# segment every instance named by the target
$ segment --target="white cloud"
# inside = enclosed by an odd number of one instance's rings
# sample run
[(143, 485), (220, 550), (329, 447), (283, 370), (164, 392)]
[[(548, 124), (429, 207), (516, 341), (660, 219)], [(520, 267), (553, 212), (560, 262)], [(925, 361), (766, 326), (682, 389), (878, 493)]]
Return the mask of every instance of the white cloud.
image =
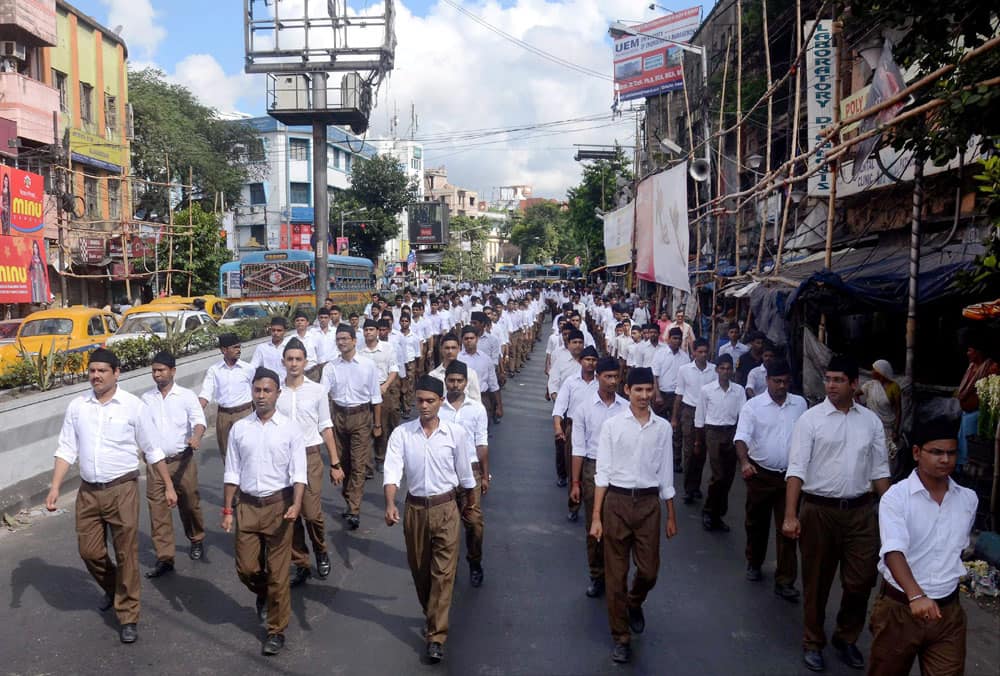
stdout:
[(138, 56), (133, 52), (138, 47), (142, 52), (142, 56), (148, 59), (153, 57), (159, 45), (166, 37), (167, 32), (165, 28), (157, 23), (160, 15), (152, 6), (151, 0), (100, 0), (107, 8), (108, 16), (106, 25), (113, 29), (118, 26), (122, 26), (121, 34), (129, 48), (133, 53), (129, 56)]
[(168, 75), (168, 79), (185, 86), (204, 104), (217, 109), (222, 112), (231, 112), (240, 109), (240, 101), (258, 100), (262, 97), (264, 84), (260, 76), (247, 75), (241, 71), (228, 75), (213, 55), (207, 54), (191, 54), (176, 64), (173, 74)]

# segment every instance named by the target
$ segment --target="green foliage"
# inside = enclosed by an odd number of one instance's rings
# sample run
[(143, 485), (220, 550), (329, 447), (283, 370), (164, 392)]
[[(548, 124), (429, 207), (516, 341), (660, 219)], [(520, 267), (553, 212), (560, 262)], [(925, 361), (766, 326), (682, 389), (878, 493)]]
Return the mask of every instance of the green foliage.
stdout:
[(580, 255), (583, 270), (588, 270), (605, 264), (603, 237), (603, 223), (594, 210), (611, 211), (615, 206), (616, 176), (620, 176), (629, 181), (634, 179), (629, 167), (629, 162), (621, 148), (616, 148), (618, 157), (611, 161), (601, 160), (584, 166), (581, 183), (568, 190), (568, 207), (566, 235), (564, 239), (573, 248), (562, 256), (560, 260), (565, 260), (570, 255)]
[(977, 256), (971, 269), (961, 271), (956, 275), (955, 282), (959, 289), (985, 299), (994, 299), (1000, 297), (1000, 156), (993, 156), (979, 160), (981, 172), (973, 178), (977, 181), (983, 209), (990, 223), (989, 233), (984, 243), (986, 250), (982, 255)]
[[(978, 0), (955, 0), (951, 2), (921, 4), (918, 12), (910, 0), (879, 0), (879, 2), (852, 2), (844, 20), (848, 35), (871, 35), (871, 26), (908, 27), (894, 49), (894, 57), (903, 72), (913, 66), (916, 71), (908, 81), (914, 82), (946, 65), (957, 63), (964, 54), (994, 37), (998, 18), (997, 4)], [(916, 116), (894, 127), (892, 145), (898, 149), (909, 149), (940, 164), (946, 163), (978, 135), (979, 151), (985, 154), (995, 148), (1000, 132), (1000, 88), (977, 86), (979, 82), (994, 77), (1000, 70), (1000, 53), (995, 49), (968, 61), (927, 87), (914, 94), (913, 108), (938, 97), (948, 102), (931, 113), (929, 117)]]
[[(467, 280), (486, 280), (490, 274), (490, 268), (486, 261), (485, 243), (491, 228), (490, 223), (483, 219), (461, 216), (450, 219), (450, 241), (444, 252), (444, 256), (440, 270), (442, 274), (451, 274)], [(471, 242), (471, 251), (461, 251), (461, 241)]]
[(335, 196), (331, 204), (330, 219), (331, 230), (338, 233), (342, 214), (345, 220), (345, 234), (350, 240), (352, 254), (377, 261), (386, 242), (398, 235), (400, 225), (395, 218), (405, 209), (406, 205), (415, 201), (418, 187), (415, 182), (411, 182), (402, 164), (395, 158), (389, 155), (377, 155), (371, 159), (354, 161), (351, 172), (351, 187)]
[(511, 242), (520, 248), (521, 254), (521, 263), (547, 264), (556, 255), (560, 236), (566, 226), (566, 215), (562, 212), (559, 204), (548, 202), (539, 202), (529, 206), (521, 220), (512, 227), (511, 234)]
[(55, 348), (55, 338), (50, 344), (47, 352), (40, 349), (38, 353), (30, 353), (21, 346), (19, 352), (21, 360), (30, 366), (30, 380), (37, 388), (43, 391), (50, 389), (56, 382), (57, 377), (61, 374), (61, 368), (57, 368), (58, 353)]
[[(193, 172), (194, 197), (208, 209), (213, 204), (217, 193), (224, 194), (227, 204), (239, 204), (242, 186), (250, 176), (260, 175), (266, 166), (258, 134), (249, 124), (218, 120), (214, 110), (199, 103), (187, 88), (167, 81), (163, 72), (152, 67), (128, 73), (129, 100), (134, 110), (135, 136), (130, 145), (132, 173), (136, 176), (149, 181), (166, 182), (174, 179), (188, 184), (188, 167)], [(154, 188), (139, 196), (134, 207), (166, 216), (168, 191), (164, 188)], [(166, 175), (166, 164), (168, 156), (172, 175)]]
[(3, 370), (0, 374), (0, 389), (6, 390), (8, 389), (28, 387), (34, 384), (35, 369), (30, 360), (19, 358), (8, 364), (4, 364)]
[[(198, 203), (194, 203), (190, 218), (193, 224), (193, 235), (186, 232), (189, 216), (187, 209), (174, 213), (175, 233), (173, 240), (173, 268), (184, 272), (172, 274), (173, 292), (186, 296), (187, 284), (187, 271), (193, 271), (192, 295), (211, 293), (216, 292), (220, 265), (231, 260), (231, 254), (219, 237), (219, 233), (222, 228), (221, 217), (203, 209)], [(170, 238), (164, 235), (158, 247), (158, 258), (161, 269), (166, 268), (169, 258)], [(193, 236), (193, 255), (189, 256), (190, 251)]]

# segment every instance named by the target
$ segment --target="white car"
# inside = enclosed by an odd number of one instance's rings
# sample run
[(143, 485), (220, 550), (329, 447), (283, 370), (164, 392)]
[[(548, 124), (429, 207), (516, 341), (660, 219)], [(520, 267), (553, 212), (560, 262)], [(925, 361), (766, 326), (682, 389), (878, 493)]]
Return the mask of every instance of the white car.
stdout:
[(106, 344), (110, 346), (124, 340), (136, 338), (148, 338), (153, 335), (163, 338), (167, 337), (167, 332), (179, 323), (181, 327), (180, 331), (184, 333), (197, 330), (207, 326), (217, 326), (215, 321), (207, 312), (196, 310), (170, 310), (161, 312), (141, 312), (127, 316), (118, 331), (107, 339)]
[(254, 319), (266, 319), (278, 314), (284, 314), (287, 308), (287, 304), (268, 301), (244, 301), (233, 303), (229, 306), (218, 322), (221, 326), (231, 326), (243, 320)]

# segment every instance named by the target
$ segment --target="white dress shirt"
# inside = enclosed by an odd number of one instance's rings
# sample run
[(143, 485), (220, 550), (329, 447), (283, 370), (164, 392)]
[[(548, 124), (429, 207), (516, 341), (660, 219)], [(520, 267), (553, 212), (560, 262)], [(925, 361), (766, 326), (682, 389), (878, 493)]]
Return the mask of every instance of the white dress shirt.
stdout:
[(732, 357), (734, 365), (738, 364), (740, 357), (750, 351), (750, 347), (744, 343), (738, 342), (734, 345), (730, 342), (726, 341), (718, 350), (718, 356), (728, 354)]
[(578, 360), (574, 359), (571, 353), (567, 350), (561, 350), (554, 353), (551, 360), (550, 365), (547, 387), (550, 394), (557, 394), (563, 382), (569, 378), (580, 373), (580, 364)]
[(885, 561), (886, 554), (896, 551), (902, 553), (917, 583), (926, 595), (932, 599), (940, 599), (952, 593), (966, 572), (960, 554), (968, 544), (978, 505), (978, 497), (974, 491), (960, 486), (949, 478), (949, 487), (940, 505), (930, 495), (914, 469), (908, 478), (890, 487), (879, 501), (879, 521), (881, 545), (878, 569), (884, 579), (899, 591), (904, 591), (893, 577)]
[(80, 478), (89, 483), (107, 483), (127, 473), (138, 469), (138, 452), (141, 448), (147, 462), (151, 464), (161, 461), (165, 457), (150, 422), (150, 416), (141, 400), (119, 386), (109, 401), (101, 404), (90, 390), (73, 399), (67, 408), (55, 455), (71, 465), (79, 459)]
[(672, 429), (670, 423), (651, 412), (649, 419), (645, 425), (640, 424), (629, 407), (619, 414), (607, 419), (602, 427), (599, 435), (595, 485), (602, 488), (611, 485), (623, 488), (639, 488), (658, 487), (660, 498), (664, 500), (672, 499), (675, 494), (673, 483)]
[(634, 358), (637, 367), (652, 367), (657, 358), (659, 352), (670, 349), (664, 343), (659, 342), (654, 346), (650, 341), (642, 341), (638, 350)]
[(866, 408), (854, 403), (846, 414), (841, 412), (826, 399), (821, 403), (804, 413), (796, 423), (793, 434), (786, 477), (797, 477), (803, 481), (802, 491), (824, 497), (847, 499), (857, 497), (870, 491), (872, 481), (889, 477), (890, 473), (883, 425), (877, 416)]
[(488, 446), (488, 415), (484, 406), (480, 403), (465, 397), (461, 406), (456, 409), (446, 397), (439, 411), (439, 418), (444, 421), (456, 423), (462, 426), (466, 433), (468, 443), (467, 448), (469, 455), (470, 463), (478, 462), (477, 446)]
[(609, 405), (605, 404), (597, 391), (589, 392), (576, 409), (573, 419), (572, 450), (573, 456), (597, 459), (598, 447), (601, 429), (608, 418), (625, 412), (629, 406), (628, 400), (615, 393), (613, 402)]
[(350, 361), (344, 360), (343, 355), (339, 354), (329, 361), (323, 372), (320, 384), (328, 391), (335, 404), (342, 407), (349, 407), (367, 404), (382, 404), (378, 367), (369, 359), (356, 352)]
[(767, 391), (767, 380), (766, 367), (762, 364), (749, 371), (747, 378), (746, 388), (752, 390), (754, 398)]
[(673, 394), (676, 390), (679, 370), (682, 366), (691, 362), (690, 358), (684, 350), (680, 349), (675, 353), (669, 346), (664, 350), (656, 350), (651, 366), (653, 373), (658, 379), (658, 386), (660, 391)]
[(477, 348), (477, 352), (470, 354), (463, 349), (456, 358), (467, 365), (470, 370), (474, 370), (477, 374), (482, 392), (495, 392), (500, 390), (496, 374), (496, 363), (491, 360), (491, 357)]
[(742, 408), (746, 401), (746, 394), (743, 386), (731, 381), (724, 391), (717, 380), (702, 386), (695, 412), (694, 427), (701, 428), (706, 425), (715, 426), (727, 426), (736, 425)]
[(574, 418), (579, 404), (587, 398), (591, 392), (596, 392), (599, 383), (595, 375), (589, 382), (583, 379), (579, 372), (574, 376), (567, 378), (560, 387), (553, 408), (552, 415), (567, 418)]
[(298, 483), (308, 484), (305, 446), (297, 423), (277, 411), (265, 423), (254, 413), (234, 423), (230, 433), (225, 460), (224, 483), (238, 486), (241, 492), (259, 498), (266, 497)]
[(697, 406), (702, 386), (718, 380), (714, 364), (707, 362), (705, 369), (698, 369), (696, 361), (691, 361), (678, 368), (675, 395), (682, 397), (682, 402), (690, 406)]
[(367, 344), (359, 346), (357, 350), (358, 354), (372, 361), (378, 369), (379, 377), (379, 384), (385, 383), (391, 373), (399, 374), (395, 348), (387, 342), (379, 341), (370, 349)]
[(809, 407), (803, 397), (789, 393), (783, 404), (778, 405), (766, 391), (764, 396), (759, 396), (749, 399), (741, 409), (734, 441), (742, 441), (747, 445), (750, 458), (764, 468), (772, 471), (783, 472), (787, 469), (792, 434), (796, 422)]
[(479, 337), (477, 351), (486, 354), (494, 367), (499, 366), (502, 349), (500, 342), (496, 336), (484, 331)]
[(428, 437), (421, 426), (421, 422), (419, 418), (402, 424), (394, 429), (388, 440), (384, 469), (384, 485), (400, 485), (402, 478), (406, 477), (409, 493), (418, 497), (429, 497), (443, 494), (460, 487), (468, 489), (474, 488), (476, 484), (468, 452), (469, 440), (462, 425), (438, 419), (438, 428)]
[(165, 456), (170, 457), (183, 452), (197, 425), (207, 426), (205, 415), (196, 395), (190, 390), (174, 383), (165, 397), (156, 386), (144, 393), (141, 398), (146, 407), (153, 428)]
[(316, 362), (321, 364), (325, 363), (334, 357), (339, 353), (336, 343), (336, 327), (331, 323), (326, 332), (318, 328), (312, 328), (312, 335), (315, 343), (316, 355)]
[(256, 369), (245, 361), (237, 360), (231, 367), (223, 360), (211, 366), (207, 370), (199, 397), (210, 403), (214, 401), (220, 406), (227, 408), (233, 408), (250, 403), (252, 396), (252, 380)]
[(272, 340), (257, 345), (251, 359), (250, 364), (254, 371), (259, 367), (263, 367), (273, 371), (279, 376), (279, 380), (283, 382), (286, 376), (286, 372), (282, 361), (284, 348), (291, 336), (287, 333), (284, 339), (276, 346)]
[(320, 384), (306, 378), (299, 387), (294, 388), (286, 384), (282, 384), (277, 403), (278, 412), (290, 419), (298, 426), (305, 446), (309, 447), (323, 444), (321, 432), (333, 427), (326, 389)]
[[(481, 403), (481, 393), (479, 377), (475, 370), (469, 369), (467, 375), (467, 384), (465, 390), (465, 396), (469, 399)], [(427, 374), (445, 383), (446, 369), (445, 365), (442, 363)]]

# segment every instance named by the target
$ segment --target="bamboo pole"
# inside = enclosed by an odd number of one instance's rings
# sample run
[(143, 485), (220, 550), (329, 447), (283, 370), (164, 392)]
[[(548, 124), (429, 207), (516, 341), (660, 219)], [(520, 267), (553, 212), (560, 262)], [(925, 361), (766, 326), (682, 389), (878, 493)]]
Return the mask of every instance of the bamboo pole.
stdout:
[[(766, 76), (769, 92), (773, 85), (773, 80), (767, 11), (767, 0), (762, 0), (762, 19)], [(772, 151), (773, 116), (773, 94), (767, 94), (767, 122), (765, 148), (765, 167), (764, 174), (768, 175), (771, 171)], [(755, 270), (758, 275), (761, 271), (766, 239), (767, 217), (761, 219), (757, 259)], [(765, 203), (765, 214), (769, 214), (768, 199), (768, 193), (765, 189), (764, 199)]]
[(165, 152), (165, 167), (167, 179), (168, 179), (166, 200), (168, 209), (168, 269), (166, 274), (165, 287), (167, 296), (172, 295), (172, 280), (173, 264), (174, 246), (173, 213), (170, 196), (170, 182), (169, 155)]
[[(742, 39), (742, 0), (736, 0), (737, 46), (736, 113), (737, 121), (736, 132), (736, 176), (741, 177), (743, 168), (742, 157), (742, 57), (743, 46)], [(743, 219), (743, 208), (738, 208), (736, 214), (736, 218), (734, 238), (734, 252), (735, 274), (737, 278), (740, 274), (740, 247)], [(738, 179), (738, 184), (742, 189), (742, 181)]]
[(189, 298), (192, 294), (192, 287), (194, 267), (193, 264), (194, 234), (193, 217), (193, 169), (189, 165), (188, 202), (189, 230), (188, 234), (189, 238), (189, 256), (188, 269), (187, 292)]
[[(792, 118), (792, 140), (790, 154), (794, 155), (798, 149), (799, 118), (801, 103), (801, 90), (802, 76), (798, 69), (799, 61), (792, 65), (796, 73), (794, 97), (794, 108)], [(791, 189), (786, 191), (780, 231), (774, 265), (774, 273), (779, 274), (785, 238), (789, 208), (791, 204)], [(795, 32), (797, 47), (796, 51), (800, 59), (802, 58), (802, 17), (801, 0), (796, 0)], [(788, 166), (788, 176), (790, 181), (795, 175), (795, 163), (791, 162)]]
[[(723, 78), (721, 91), (719, 121), (719, 139), (716, 166), (718, 174), (717, 189), (716, 195), (722, 194), (723, 177), (722, 164), (724, 138), (721, 133), (724, 125), (724, 114), (729, 62), (733, 36), (729, 36), (724, 63)], [(717, 324), (715, 320), (716, 306), (720, 282), (719, 267), (721, 236), (720, 218), (716, 216), (715, 223), (714, 270), (713, 279), (712, 306), (710, 314), (711, 328), (711, 344), (716, 345)]]

